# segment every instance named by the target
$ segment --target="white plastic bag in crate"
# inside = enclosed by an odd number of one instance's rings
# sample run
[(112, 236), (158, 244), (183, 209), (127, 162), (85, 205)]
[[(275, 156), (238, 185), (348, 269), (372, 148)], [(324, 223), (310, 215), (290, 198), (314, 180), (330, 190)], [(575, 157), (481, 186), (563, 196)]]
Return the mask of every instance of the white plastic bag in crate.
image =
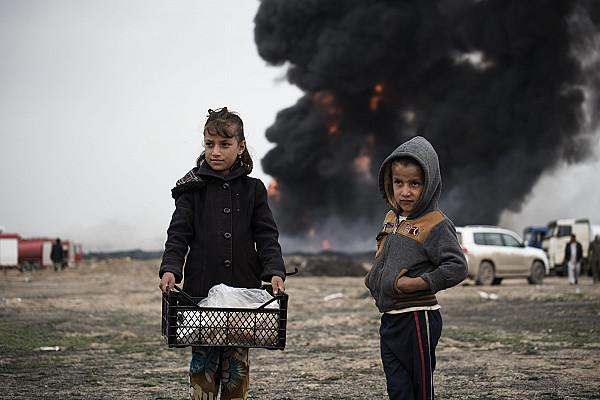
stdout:
[[(266, 290), (262, 289), (234, 288), (224, 284), (220, 284), (212, 287), (209, 291), (207, 297), (201, 300), (198, 304), (202, 307), (214, 307), (237, 308), (250, 308), (255, 309), (274, 298)], [(278, 309), (279, 305), (275, 301), (265, 307), (271, 309)]]

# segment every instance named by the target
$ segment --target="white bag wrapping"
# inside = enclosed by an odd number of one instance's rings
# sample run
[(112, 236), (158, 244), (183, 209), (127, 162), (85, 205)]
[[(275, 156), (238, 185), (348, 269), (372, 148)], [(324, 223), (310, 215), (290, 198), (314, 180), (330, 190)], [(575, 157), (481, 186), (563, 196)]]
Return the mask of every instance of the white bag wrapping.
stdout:
[[(201, 307), (214, 307), (237, 308), (250, 308), (255, 309), (274, 298), (265, 289), (258, 289), (236, 288), (228, 286), (224, 284), (220, 284), (212, 287), (208, 292), (208, 296), (197, 304)], [(278, 303), (274, 301), (264, 308), (279, 309)]]

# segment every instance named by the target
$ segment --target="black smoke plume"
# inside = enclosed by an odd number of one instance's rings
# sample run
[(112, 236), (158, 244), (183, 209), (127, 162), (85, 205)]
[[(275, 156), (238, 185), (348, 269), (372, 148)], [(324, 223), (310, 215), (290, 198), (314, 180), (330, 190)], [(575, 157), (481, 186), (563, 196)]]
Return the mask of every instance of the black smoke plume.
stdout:
[(503, 210), (517, 211), (542, 173), (565, 163), (576, 163), (590, 158), (597, 142), (598, 115), (600, 6), (598, 1), (532, 0), (377, 1), (373, 0), (263, 0), (255, 18), (255, 39), (260, 56), (272, 65), (287, 65), (287, 78), (306, 93), (294, 106), (280, 111), (265, 135), (275, 146), (262, 161), (263, 171), (275, 178), (270, 197), (282, 235), (317, 243), (327, 239), (333, 248), (348, 249), (361, 242), (374, 246), (374, 238), (386, 210), (377, 190), (377, 172), (382, 161), (396, 146), (418, 133), (429, 139), (439, 153), (443, 182), (441, 209), (457, 224), (496, 224)]

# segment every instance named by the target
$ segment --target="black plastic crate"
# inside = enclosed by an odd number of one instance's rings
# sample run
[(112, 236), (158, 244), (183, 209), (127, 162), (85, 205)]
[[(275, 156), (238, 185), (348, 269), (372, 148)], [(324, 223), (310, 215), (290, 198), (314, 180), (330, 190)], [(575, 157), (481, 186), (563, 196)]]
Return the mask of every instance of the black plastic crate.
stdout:
[[(256, 348), (279, 349), (284, 350), (286, 342), (286, 332), (288, 295), (284, 293), (277, 294), (274, 299), (279, 305), (279, 309), (265, 308), (270, 302), (264, 304), (259, 308), (255, 309), (241, 308), (223, 308), (201, 307), (196, 304), (203, 299), (190, 297), (181, 291), (171, 291), (169, 296), (163, 295), (162, 308), (162, 334), (165, 338), (169, 347), (206, 346), (222, 346)], [(271, 285), (261, 287), (272, 294)]]

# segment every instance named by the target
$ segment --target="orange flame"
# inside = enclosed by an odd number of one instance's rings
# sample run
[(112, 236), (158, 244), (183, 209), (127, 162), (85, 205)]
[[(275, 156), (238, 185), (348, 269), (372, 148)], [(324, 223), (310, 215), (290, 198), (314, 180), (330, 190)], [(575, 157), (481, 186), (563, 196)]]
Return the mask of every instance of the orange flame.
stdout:
[(384, 88), (382, 84), (377, 84), (374, 88), (373, 92), (374, 92), (370, 100), (370, 107), (372, 111), (376, 111), (379, 107), (379, 105), (383, 100), (383, 90)]
[(281, 199), (281, 194), (277, 188), (277, 183), (274, 179), (269, 185), (268, 189), (267, 191), (269, 196), (277, 203), (279, 203)]
[(329, 250), (330, 248), (330, 243), (328, 239), (323, 239), (322, 242), (322, 249), (325, 250)]
[(340, 128), (343, 117), (343, 110), (335, 102), (335, 97), (332, 93), (325, 91), (321, 91), (313, 94), (312, 99), (314, 102), (320, 105), (322, 109), (327, 115), (326, 127), (327, 129), (327, 135), (331, 143), (337, 142), (342, 133)]

